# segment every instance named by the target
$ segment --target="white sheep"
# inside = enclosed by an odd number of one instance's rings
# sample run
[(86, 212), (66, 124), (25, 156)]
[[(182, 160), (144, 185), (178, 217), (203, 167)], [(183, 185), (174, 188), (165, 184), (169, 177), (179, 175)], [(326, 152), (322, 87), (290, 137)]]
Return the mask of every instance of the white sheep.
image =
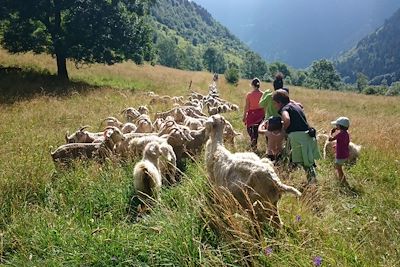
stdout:
[(128, 122), (132, 122), (136, 120), (141, 114), (139, 111), (132, 107), (129, 107), (120, 112), (122, 113), (121, 114), (125, 115), (125, 117)]
[(199, 130), (202, 126), (203, 128), (204, 120), (191, 117), (186, 115), (183, 111), (183, 110), (178, 108), (176, 111), (175, 117), (174, 117), (176, 122), (181, 123), (186, 126), (187, 126), (192, 130)]
[(129, 133), (136, 132), (138, 127), (134, 124), (130, 122), (128, 122), (124, 124), (123, 125), (121, 129), (122, 133), (125, 134)]
[(149, 133), (153, 132), (153, 126), (150, 117), (146, 114), (141, 114), (135, 121), (136, 126), (137, 124), (137, 128), (136, 132), (139, 133)]
[(168, 185), (172, 185), (176, 183), (176, 169), (177, 171), (176, 165), (176, 161), (177, 161), (175, 153), (172, 146), (167, 143), (161, 143), (160, 145), (161, 155), (159, 163), (159, 167), (162, 177), (163, 184)]
[(134, 185), (138, 195), (141, 200), (145, 201), (153, 198), (157, 200), (162, 183), (162, 179), (159, 167), (159, 158), (161, 154), (160, 146), (157, 142), (152, 142), (147, 144), (144, 150), (142, 160), (138, 162), (135, 166), (133, 171), (134, 181)]
[(264, 161), (259, 160), (255, 157), (248, 159), (249, 155), (238, 154), (233, 154), (226, 149), (223, 145), (223, 134), (225, 123), (224, 117), (218, 115), (214, 115), (207, 120), (206, 125), (207, 130), (210, 134), (210, 138), (207, 142), (206, 147), (206, 165), (208, 174), (211, 180), (215, 185), (226, 187), (244, 208), (252, 210), (251, 204), (256, 212), (257, 219), (261, 221), (269, 220), (273, 222), (275, 226), (281, 226), (277, 204), (283, 192), (290, 192), (301, 197), (301, 193), (295, 188), (282, 183), (276, 174), (272, 166)]
[(101, 123), (106, 122), (106, 126), (113, 126), (117, 127), (121, 129), (123, 127), (123, 123), (116, 118), (111, 116), (109, 117), (108, 117), (102, 121), (103, 122)]
[(147, 108), (148, 107), (143, 105), (138, 107), (138, 112), (141, 114), (147, 114), (148, 116), (149, 112), (149, 109)]
[(233, 146), (235, 146), (235, 138), (240, 135), (242, 134), (237, 132), (236, 132), (233, 127), (229, 121), (226, 121), (226, 124), (224, 129), (224, 133), (223, 138), (224, 136), (224, 142), (231, 144)]

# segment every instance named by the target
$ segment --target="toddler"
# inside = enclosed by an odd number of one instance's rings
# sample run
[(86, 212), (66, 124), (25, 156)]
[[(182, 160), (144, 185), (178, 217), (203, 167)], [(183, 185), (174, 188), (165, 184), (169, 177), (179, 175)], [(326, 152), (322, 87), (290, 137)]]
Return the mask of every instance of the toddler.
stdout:
[(281, 117), (271, 117), (260, 125), (258, 129), (259, 133), (265, 134), (267, 139), (267, 156), (271, 161), (275, 161), (279, 159), (283, 150), (283, 143), (285, 136), (282, 125)]
[(349, 147), (350, 137), (348, 131), (350, 124), (350, 120), (346, 117), (340, 117), (330, 123), (336, 127), (331, 130), (331, 134), (328, 141), (336, 140), (335, 167), (339, 180), (343, 184), (347, 184), (347, 182), (343, 170), (343, 165), (347, 160), (349, 156)]

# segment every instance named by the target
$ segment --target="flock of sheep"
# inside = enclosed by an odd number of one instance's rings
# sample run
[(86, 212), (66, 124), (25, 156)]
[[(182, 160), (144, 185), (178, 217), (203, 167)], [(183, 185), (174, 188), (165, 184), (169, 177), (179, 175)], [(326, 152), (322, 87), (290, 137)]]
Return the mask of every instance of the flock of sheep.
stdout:
[[(185, 159), (199, 154), (205, 145), (205, 157), (206, 169), (211, 182), (215, 185), (227, 188), (244, 208), (251, 208), (256, 211), (258, 220), (272, 222), (276, 227), (281, 225), (277, 207), (277, 203), (283, 192), (289, 192), (301, 197), (300, 192), (295, 188), (282, 183), (275, 172), (273, 164), (269, 159), (262, 159), (255, 154), (250, 152), (238, 153), (232, 153), (224, 147), (224, 143), (235, 144), (235, 137), (239, 135), (232, 126), (220, 113), (238, 111), (238, 106), (219, 97), (218, 91), (215, 83), (210, 85), (208, 95), (203, 95), (192, 91), (187, 101), (182, 97), (160, 96), (151, 92), (147, 93), (152, 105), (158, 103), (173, 104), (174, 108), (165, 112), (156, 113), (152, 122), (147, 106), (141, 106), (137, 108), (130, 107), (125, 109), (121, 112), (126, 122), (122, 122), (114, 117), (109, 117), (104, 120), (105, 128), (102, 132), (87, 132), (87, 126), (81, 128), (74, 133), (65, 135), (66, 144), (59, 146), (51, 155), (56, 166), (68, 166), (75, 159), (94, 159), (102, 162), (108, 159), (124, 160), (142, 158), (134, 167), (133, 175), (135, 189), (139, 198), (145, 203), (157, 198), (162, 186), (176, 183), (179, 169)], [(206, 107), (208, 115), (202, 113)]]

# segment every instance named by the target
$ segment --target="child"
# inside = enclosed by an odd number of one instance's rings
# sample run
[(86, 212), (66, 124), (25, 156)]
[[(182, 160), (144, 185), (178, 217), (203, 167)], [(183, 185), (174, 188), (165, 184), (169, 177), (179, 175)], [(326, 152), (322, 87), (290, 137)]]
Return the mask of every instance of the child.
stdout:
[(339, 118), (331, 122), (331, 124), (337, 126), (331, 130), (331, 136), (329, 137), (329, 141), (336, 140), (336, 150), (335, 163), (335, 167), (339, 180), (342, 184), (346, 185), (347, 183), (342, 167), (347, 160), (349, 156), (349, 147), (350, 137), (348, 131), (347, 131), (349, 127), (350, 123), (349, 119), (346, 117), (339, 117)]
[(267, 138), (267, 156), (271, 161), (275, 161), (279, 159), (281, 155), (283, 148), (283, 142), (285, 138), (285, 135), (283, 131), (282, 122), (280, 117), (271, 117), (262, 123), (258, 129), (259, 133), (265, 134)]
[(259, 106), (259, 102), (262, 95), (263, 94), (260, 89), (260, 81), (258, 78), (254, 78), (251, 83), (252, 91), (246, 95), (246, 99), (243, 117), (243, 121), (246, 125), (248, 134), (249, 134), (251, 142), (251, 147), (254, 152), (257, 151), (258, 131), (259, 124), (261, 123), (264, 118), (265, 114), (264, 109)]

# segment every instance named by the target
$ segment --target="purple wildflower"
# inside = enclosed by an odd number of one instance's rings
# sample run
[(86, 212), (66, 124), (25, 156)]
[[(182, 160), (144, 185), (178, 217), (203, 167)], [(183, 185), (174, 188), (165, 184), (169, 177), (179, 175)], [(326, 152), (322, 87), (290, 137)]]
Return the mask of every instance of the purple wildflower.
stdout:
[(296, 219), (295, 217), (296, 222), (300, 222), (301, 220), (301, 216), (300, 215), (296, 215)]
[(320, 256), (316, 256), (313, 261), (315, 267), (316, 266), (318, 267), (322, 265), (322, 257)]
[(267, 256), (271, 256), (271, 255), (273, 251), (274, 250), (270, 247), (268, 247), (265, 249), (265, 253)]

